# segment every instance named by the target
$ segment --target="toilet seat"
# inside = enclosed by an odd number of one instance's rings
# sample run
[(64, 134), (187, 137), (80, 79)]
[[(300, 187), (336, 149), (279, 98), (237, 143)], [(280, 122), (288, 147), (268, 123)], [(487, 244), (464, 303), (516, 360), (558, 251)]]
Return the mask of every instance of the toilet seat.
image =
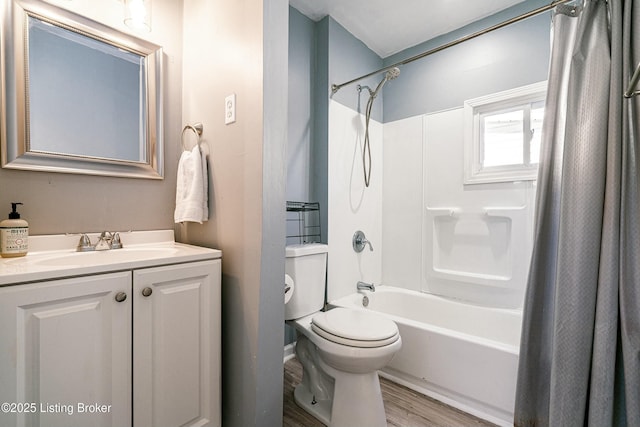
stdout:
[(312, 331), (324, 338), (335, 343), (351, 347), (366, 348), (382, 347), (393, 343), (398, 340), (399, 336), (397, 325), (392, 321), (380, 315), (362, 310), (342, 308), (335, 308), (329, 311), (317, 313), (312, 319), (311, 324)]

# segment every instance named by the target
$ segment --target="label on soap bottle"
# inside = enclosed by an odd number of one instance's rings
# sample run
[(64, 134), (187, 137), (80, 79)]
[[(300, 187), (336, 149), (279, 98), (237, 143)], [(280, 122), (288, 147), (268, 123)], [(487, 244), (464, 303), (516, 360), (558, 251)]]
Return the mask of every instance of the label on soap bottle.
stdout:
[(0, 228), (0, 244), (2, 253), (10, 254), (17, 253), (26, 253), (28, 250), (28, 233), (29, 231), (28, 227), (23, 227), (17, 228), (13, 227), (11, 228)]

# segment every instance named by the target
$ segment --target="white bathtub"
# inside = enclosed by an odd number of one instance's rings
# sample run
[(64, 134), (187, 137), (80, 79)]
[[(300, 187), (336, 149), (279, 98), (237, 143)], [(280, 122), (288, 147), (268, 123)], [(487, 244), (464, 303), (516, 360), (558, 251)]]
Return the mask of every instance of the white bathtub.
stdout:
[(336, 301), (332, 305), (363, 309), (363, 294), (369, 298), (368, 309), (385, 314), (397, 323), (403, 342), (402, 348), (381, 375), (419, 392), (499, 425), (513, 426), (513, 417), (521, 322), (521, 310), (496, 309), (467, 304), (424, 293), (386, 286), (378, 286), (375, 291), (353, 294)]

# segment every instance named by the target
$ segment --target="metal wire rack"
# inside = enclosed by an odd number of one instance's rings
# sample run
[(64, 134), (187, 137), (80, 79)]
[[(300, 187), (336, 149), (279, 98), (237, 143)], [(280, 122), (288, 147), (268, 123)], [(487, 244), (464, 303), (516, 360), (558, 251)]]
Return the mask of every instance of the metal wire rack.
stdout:
[(286, 215), (287, 225), (287, 244), (317, 243), (321, 241), (320, 206), (318, 202), (309, 202), (287, 201), (286, 204), (287, 217)]

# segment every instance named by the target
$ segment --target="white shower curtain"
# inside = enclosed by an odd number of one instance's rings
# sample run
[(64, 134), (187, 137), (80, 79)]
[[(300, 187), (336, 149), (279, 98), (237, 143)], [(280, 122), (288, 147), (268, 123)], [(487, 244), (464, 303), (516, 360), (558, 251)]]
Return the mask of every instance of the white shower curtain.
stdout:
[(514, 424), (518, 426), (606, 426), (617, 425), (640, 426), (640, 185), (638, 163), (640, 113), (638, 98), (629, 100), (622, 97), (640, 56), (640, 1), (635, 0), (585, 0), (583, 7), (559, 6), (554, 14), (552, 53), (538, 182), (534, 249), (525, 302)]

